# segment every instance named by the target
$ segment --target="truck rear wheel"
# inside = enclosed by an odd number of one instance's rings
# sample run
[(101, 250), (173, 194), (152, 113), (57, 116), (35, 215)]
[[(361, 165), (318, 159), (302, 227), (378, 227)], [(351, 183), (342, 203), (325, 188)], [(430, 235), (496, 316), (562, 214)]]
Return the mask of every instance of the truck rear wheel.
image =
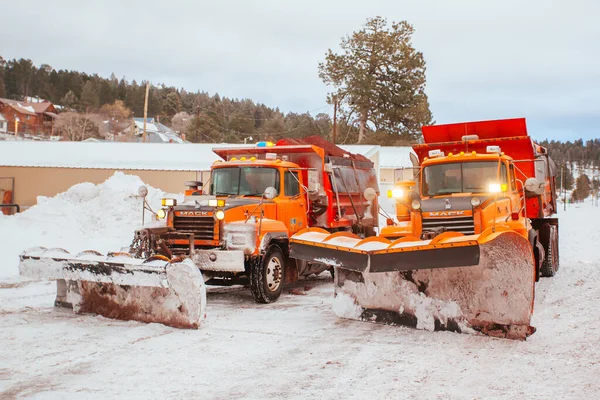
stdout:
[(541, 271), (541, 275), (545, 277), (551, 277), (555, 275), (557, 271), (559, 266), (558, 253), (558, 235), (556, 226), (551, 226), (550, 229), (549, 236), (548, 245), (546, 250), (545, 259), (542, 265)]
[(260, 262), (253, 263), (251, 269), (251, 280), (250, 285), (252, 294), (256, 302), (261, 303), (270, 303), (276, 301), (280, 296), (282, 292), (284, 284), (285, 268), (285, 258), (280, 248), (274, 245), (270, 247)]

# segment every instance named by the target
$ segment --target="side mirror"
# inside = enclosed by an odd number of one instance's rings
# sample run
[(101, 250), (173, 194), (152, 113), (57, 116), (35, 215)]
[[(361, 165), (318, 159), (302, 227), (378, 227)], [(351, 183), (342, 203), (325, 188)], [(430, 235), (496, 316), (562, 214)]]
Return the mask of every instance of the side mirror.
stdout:
[(190, 189), (197, 189), (202, 187), (203, 186), (203, 182), (199, 181), (186, 181), (184, 184), (184, 186), (188, 187)]
[(145, 198), (147, 196), (148, 192), (148, 190), (146, 186), (143, 185), (138, 188), (138, 195), (143, 198)]
[(308, 183), (308, 189), (309, 193), (314, 192), (319, 193), (320, 189), (319, 178), (318, 172), (315, 170), (311, 169), (307, 171)]
[(277, 195), (277, 190), (273, 187), (271, 186), (266, 188), (263, 194), (263, 197), (269, 200), (270, 200), (276, 197)]
[(371, 188), (366, 188), (364, 191), (363, 195), (364, 197), (367, 201), (371, 201), (375, 199), (377, 196), (375, 189)]
[(526, 193), (528, 196), (526, 197), (532, 197), (537, 195), (541, 195), (544, 193), (545, 189), (545, 183), (539, 181), (535, 178), (531, 177), (527, 178), (524, 185)]

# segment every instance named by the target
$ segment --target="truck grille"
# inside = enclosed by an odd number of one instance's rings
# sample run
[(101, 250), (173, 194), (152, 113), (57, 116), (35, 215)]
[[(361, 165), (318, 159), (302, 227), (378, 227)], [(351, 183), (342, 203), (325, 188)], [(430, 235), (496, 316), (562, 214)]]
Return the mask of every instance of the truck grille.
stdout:
[(423, 218), (422, 223), (423, 231), (432, 230), (442, 227), (447, 231), (453, 231), (465, 234), (466, 235), (474, 234), (474, 220), (472, 216), (468, 216), (464, 217), (440, 218)]
[(188, 232), (193, 233), (196, 240), (214, 240), (215, 230), (217, 224), (212, 216), (180, 216), (174, 215), (174, 228), (180, 232)]

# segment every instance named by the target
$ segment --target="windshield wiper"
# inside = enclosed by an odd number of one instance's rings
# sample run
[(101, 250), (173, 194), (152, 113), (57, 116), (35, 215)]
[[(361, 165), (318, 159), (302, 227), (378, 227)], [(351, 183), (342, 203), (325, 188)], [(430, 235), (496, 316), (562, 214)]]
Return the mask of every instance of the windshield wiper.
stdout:
[(233, 193), (219, 192), (218, 192), (213, 195), (218, 196), (234, 196), (237, 194)]

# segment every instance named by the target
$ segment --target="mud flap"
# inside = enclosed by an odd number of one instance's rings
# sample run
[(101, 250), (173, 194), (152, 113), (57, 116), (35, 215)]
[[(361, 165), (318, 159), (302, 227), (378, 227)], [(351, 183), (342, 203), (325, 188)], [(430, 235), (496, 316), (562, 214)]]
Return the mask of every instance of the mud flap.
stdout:
[(197, 329), (205, 315), (206, 292), (201, 272), (190, 259), (185, 259), (174, 262), (158, 259), (146, 260), (136, 259), (122, 253), (111, 254), (104, 256), (94, 251), (87, 251), (74, 256), (61, 249), (51, 249), (35, 248), (21, 254), (19, 267), (21, 275), (34, 279), (44, 279), (57, 280), (57, 296), (55, 304), (61, 306), (71, 306), (76, 313), (93, 313), (116, 319), (161, 323), (172, 327)]
[[(300, 257), (307, 257), (308, 251), (299, 245), (316, 248), (320, 259), (328, 261), (335, 269), (335, 287), (334, 310), (340, 317), (391, 324), (406, 325), (425, 330), (447, 330), (464, 333), (478, 333), (505, 338), (523, 340), (535, 330), (529, 325), (533, 307), (535, 271), (532, 251), (527, 240), (513, 231), (499, 228), (495, 232), (487, 231), (479, 235), (464, 236), (456, 233), (445, 233), (430, 241), (421, 241), (414, 238), (406, 238), (391, 242), (378, 238), (361, 239), (348, 237), (342, 240), (329, 236), (323, 238), (323, 232), (306, 232), (291, 238), (292, 253), (295, 247), (304, 253)], [(361, 251), (368, 264), (361, 269), (354, 262), (348, 269), (336, 252), (344, 252), (343, 245), (353, 246), (351, 253)]]

